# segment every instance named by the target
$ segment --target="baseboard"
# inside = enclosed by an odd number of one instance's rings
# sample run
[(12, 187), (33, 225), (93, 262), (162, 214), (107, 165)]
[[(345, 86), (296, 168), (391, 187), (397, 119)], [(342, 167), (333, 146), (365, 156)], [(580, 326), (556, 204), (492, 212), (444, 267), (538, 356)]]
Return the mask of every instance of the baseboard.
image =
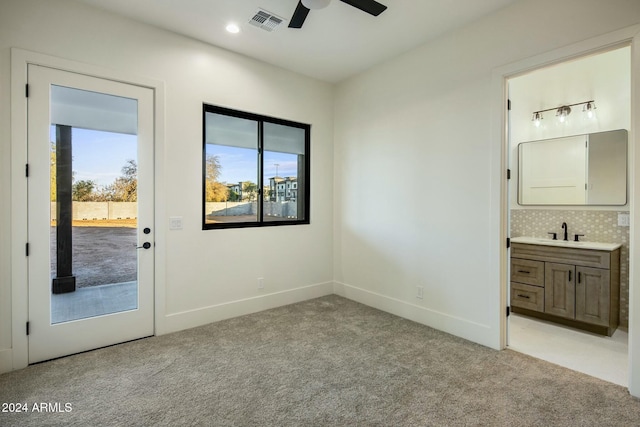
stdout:
[(416, 305), (374, 292), (339, 282), (334, 282), (334, 293), (338, 295), (366, 305), (448, 333), (488, 347), (495, 348), (495, 336), (500, 331), (495, 331), (489, 326)]
[(0, 351), (0, 374), (12, 371), (13, 369), (13, 349), (5, 349)]
[(333, 294), (333, 282), (326, 282), (293, 289), (225, 303), (182, 312), (165, 315), (162, 331), (156, 331), (157, 335), (169, 333), (204, 325), (218, 321), (240, 316), (324, 296)]

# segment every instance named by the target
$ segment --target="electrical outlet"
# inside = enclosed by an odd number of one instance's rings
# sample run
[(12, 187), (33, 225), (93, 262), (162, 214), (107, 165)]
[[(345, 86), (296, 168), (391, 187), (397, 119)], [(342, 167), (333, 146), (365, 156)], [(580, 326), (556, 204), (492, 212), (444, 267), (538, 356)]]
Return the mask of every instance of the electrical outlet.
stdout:
[(257, 279), (258, 283), (258, 289), (263, 289), (264, 287), (264, 278), (261, 277)]
[(618, 226), (625, 227), (629, 227), (630, 225), (630, 217), (629, 213), (618, 213)]
[(423, 292), (424, 288), (421, 286), (417, 286), (416, 289), (416, 298), (421, 299), (423, 299)]

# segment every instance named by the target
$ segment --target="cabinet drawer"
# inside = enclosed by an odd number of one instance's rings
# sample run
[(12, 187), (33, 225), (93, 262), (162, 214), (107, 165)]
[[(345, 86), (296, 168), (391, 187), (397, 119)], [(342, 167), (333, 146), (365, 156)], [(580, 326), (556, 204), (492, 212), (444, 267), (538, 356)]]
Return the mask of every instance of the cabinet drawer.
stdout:
[(551, 262), (577, 265), (581, 266), (598, 268), (609, 269), (611, 264), (611, 256), (612, 252), (596, 250), (576, 248), (559, 247), (540, 245), (513, 243), (511, 253), (512, 257)]
[(511, 258), (511, 282), (517, 282), (543, 287), (545, 274), (544, 266), (544, 262), (514, 258)]
[(544, 312), (544, 288), (518, 283), (511, 283), (510, 302), (511, 306), (523, 308), (540, 312)]

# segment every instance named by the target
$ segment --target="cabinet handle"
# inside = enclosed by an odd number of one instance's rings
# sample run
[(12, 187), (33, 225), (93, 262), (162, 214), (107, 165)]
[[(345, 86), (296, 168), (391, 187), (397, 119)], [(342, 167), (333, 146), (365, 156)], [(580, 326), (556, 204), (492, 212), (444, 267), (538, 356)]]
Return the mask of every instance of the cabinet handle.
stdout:
[(530, 296), (521, 294), (517, 294), (517, 297), (528, 299), (530, 299)]
[(568, 274), (568, 281), (570, 282), (572, 279), (572, 271), (569, 271)]
[(578, 283), (581, 283), (581, 272), (578, 272)]
[(520, 270), (518, 270), (518, 273), (530, 274), (530, 271)]

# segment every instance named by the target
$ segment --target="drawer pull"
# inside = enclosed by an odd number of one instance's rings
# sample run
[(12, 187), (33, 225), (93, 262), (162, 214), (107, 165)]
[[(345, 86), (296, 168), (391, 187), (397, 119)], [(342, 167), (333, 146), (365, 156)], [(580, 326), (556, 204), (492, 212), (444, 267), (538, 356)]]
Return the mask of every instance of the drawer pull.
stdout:
[(530, 271), (522, 270), (518, 270), (518, 273), (529, 274), (530, 274)]
[(530, 299), (530, 296), (529, 295), (517, 294), (517, 297), (521, 298)]

